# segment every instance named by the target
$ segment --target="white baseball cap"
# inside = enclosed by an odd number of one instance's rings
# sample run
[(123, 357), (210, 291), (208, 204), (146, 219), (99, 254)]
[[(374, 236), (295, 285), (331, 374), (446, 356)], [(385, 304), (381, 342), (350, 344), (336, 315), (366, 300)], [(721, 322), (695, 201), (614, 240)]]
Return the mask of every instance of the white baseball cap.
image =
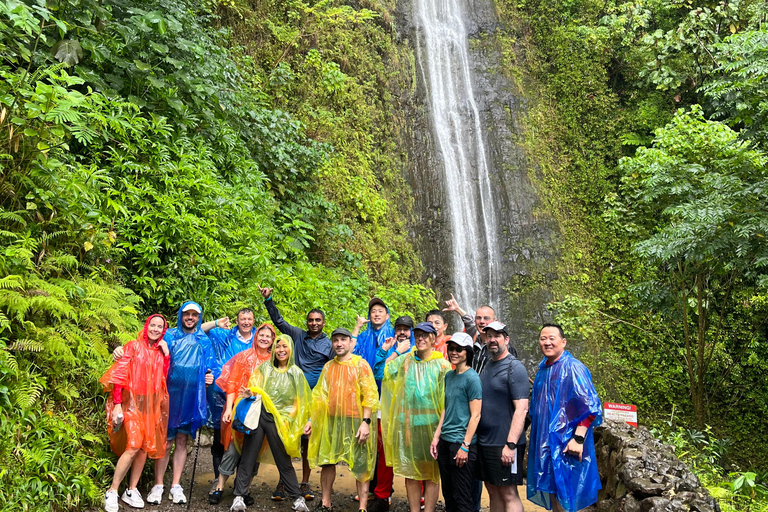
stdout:
[(473, 347), (473, 341), (471, 337), (467, 333), (463, 332), (455, 332), (448, 341), (448, 343), (454, 343), (462, 347), (469, 348)]
[(200, 306), (194, 303), (188, 303), (182, 310), (182, 312), (185, 312), (191, 310), (195, 311), (199, 314), (203, 313), (202, 312)]

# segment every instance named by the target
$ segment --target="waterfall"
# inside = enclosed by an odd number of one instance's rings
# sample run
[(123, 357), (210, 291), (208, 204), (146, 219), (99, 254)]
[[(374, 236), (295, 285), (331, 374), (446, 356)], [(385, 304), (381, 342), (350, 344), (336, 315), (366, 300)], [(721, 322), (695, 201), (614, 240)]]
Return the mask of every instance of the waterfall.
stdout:
[(417, 59), (428, 93), (427, 99), (438, 154), (436, 159), (442, 164), (446, 190), (448, 195), (445, 199), (451, 228), (453, 265), (453, 287), (460, 304), (473, 308), (489, 303), (496, 307), (501, 295), (500, 264), (496, 205), (493, 197), (480, 114), (473, 92), (468, 46), (468, 35), (464, 23), (464, 8), (462, 0), (413, 0), (414, 20), (417, 32), (416, 45)]

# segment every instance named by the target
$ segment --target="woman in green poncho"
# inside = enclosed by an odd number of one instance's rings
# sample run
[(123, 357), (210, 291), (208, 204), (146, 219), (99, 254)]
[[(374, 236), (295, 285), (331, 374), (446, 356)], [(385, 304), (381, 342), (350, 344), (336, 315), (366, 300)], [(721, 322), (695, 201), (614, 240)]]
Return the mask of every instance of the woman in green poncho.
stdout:
[(387, 363), (384, 372), (382, 395), (382, 434), (384, 438), (385, 457), (387, 465), (393, 467), (394, 474), (405, 478), (407, 495), (411, 512), (419, 512), (422, 483), (424, 487), (425, 512), (434, 512), (439, 492), (439, 468), (429, 450), (444, 407), (444, 378), (451, 366), (435, 348), (436, 331), (430, 323), (422, 322), (413, 329), (415, 345), (413, 350)]
[(235, 498), (231, 510), (247, 510), (242, 496), (245, 496), (265, 438), (268, 444), (287, 494), (293, 499), (293, 511), (308, 512), (304, 499), (301, 495), (297, 477), (291, 461), (291, 457), (300, 457), (300, 441), (304, 426), (309, 417), (311, 392), (304, 374), (294, 362), (294, 349), (292, 339), (286, 335), (279, 335), (276, 340), (272, 352), (271, 360), (263, 363), (253, 372), (246, 389), (241, 390), (243, 396), (261, 395), (261, 414), (258, 428), (252, 433), (244, 437), (241, 456), (234, 487)]

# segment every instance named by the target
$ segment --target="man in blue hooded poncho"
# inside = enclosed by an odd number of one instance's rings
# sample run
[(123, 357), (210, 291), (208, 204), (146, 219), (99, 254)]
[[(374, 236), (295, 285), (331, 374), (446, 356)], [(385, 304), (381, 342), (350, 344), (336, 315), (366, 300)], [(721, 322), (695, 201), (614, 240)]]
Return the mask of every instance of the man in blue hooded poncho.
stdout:
[[(383, 300), (375, 296), (368, 304), (368, 318), (366, 319), (358, 315), (356, 326), (352, 333), (355, 344), (353, 354), (362, 356), (369, 364), (371, 368), (376, 367), (377, 353), (388, 338), (393, 338), (395, 334), (394, 328), (391, 323), (389, 310)], [(383, 367), (380, 372), (375, 377), (380, 391), (383, 374)], [(360, 329), (366, 324), (368, 324), (367, 329), (361, 332)]]
[[(206, 322), (201, 325), (202, 330), (207, 333), (212, 345), (216, 361), (216, 366), (220, 369), (233, 357), (244, 350), (251, 348), (256, 330), (254, 326), (254, 312), (249, 308), (243, 308), (237, 314), (237, 325), (230, 327), (229, 317), (225, 317), (212, 321)], [(221, 441), (221, 418), (226, 402), (226, 395), (215, 383), (207, 388), (208, 416), (208, 426), (214, 430), (213, 440), (211, 450), (215, 478), (219, 478), (219, 466), (224, 454), (224, 446)], [(221, 495), (217, 495), (211, 503), (216, 504)]]
[(194, 437), (198, 428), (205, 424), (207, 416), (206, 386), (211, 384), (221, 371), (216, 361), (210, 340), (201, 328), (202, 310), (201, 305), (188, 300), (179, 310), (177, 327), (168, 329), (164, 337), (171, 353), (171, 362), (167, 378), (167, 385), (169, 396), (169, 415), (166, 451), (164, 458), (156, 460), (155, 475), (155, 484), (148, 496), (147, 502), (151, 504), (159, 504), (162, 498), (164, 474), (168, 464), (172, 447), (175, 442), (172, 485), (169, 495), (174, 503), (186, 503), (186, 497), (180, 484), (181, 477), (187, 454), (186, 447), (189, 436)]
[(565, 350), (567, 341), (561, 327), (555, 324), (545, 324), (540, 333), (539, 344), (545, 358), (539, 365), (533, 388), (530, 412), (532, 418), (527, 471), (527, 496), (529, 500), (549, 510), (575, 512), (596, 503), (600, 484), (593, 435), (593, 428), (602, 422), (601, 404), (594, 387), (589, 369)]

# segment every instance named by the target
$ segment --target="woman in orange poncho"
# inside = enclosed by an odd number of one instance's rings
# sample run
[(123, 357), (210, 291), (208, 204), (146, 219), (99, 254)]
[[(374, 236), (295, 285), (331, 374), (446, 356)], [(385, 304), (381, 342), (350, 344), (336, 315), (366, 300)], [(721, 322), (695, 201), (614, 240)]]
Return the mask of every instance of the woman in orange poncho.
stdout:
[(253, 347), (234, 355), (223, 367), (221, 373), (216, 383), (226, 394), (227, 400), (221, 421), (221, 441), (226, 451), (219, 468), (219, 476), (216, 489), (209, 494), (209, 503), (218, 504), (222, 498), (224, 485), (229, 477), (234, 473), (239, 461), (243, 435), (235, 431), (235, 443), (231, 443), (233, 435), (231, 423), (234, 402), (240, 390), (247, 385), (252, 374), (261, 363), (270, 360), (272, 346), (276, 336), (275, 328), (270, 324), (264, 323), (259, 326), (253, 339)]
[(111, 486), (105, 496), (105, 510), (117, 512), (117, 489), (130, 468), (131, 472), (128, 487), (122, 497), (123, 501), (137, 508), (143, 507), (143, 501), (136, 487), (147, 457), (154, 459), (162, 458), (165, 452), (168, 417), (168, 394), (166, 384), (166, 377), (170, 362), (169, 350), (163, 339), (168, 323), (162, 315), (156, 314), (149, 317), (137, 339), (125, 345), (124, 354), (100, 379), (106, 392), (110, 392), (106, 405), (108, 432), (112, 449), (119, 457)]

